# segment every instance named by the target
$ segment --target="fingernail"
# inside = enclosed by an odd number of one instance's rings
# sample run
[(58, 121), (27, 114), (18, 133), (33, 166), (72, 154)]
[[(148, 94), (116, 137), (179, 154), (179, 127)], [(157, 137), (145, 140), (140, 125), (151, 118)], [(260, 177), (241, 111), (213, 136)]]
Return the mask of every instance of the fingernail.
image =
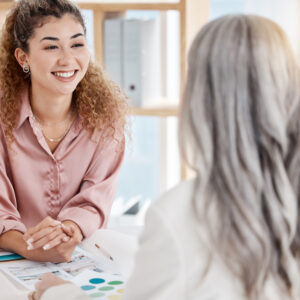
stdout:
[(69, 237), (63, 237), (63, 241), (65, 242), (69, 241)]
[(32, 245), (30, 244), (27, 248), (27, 250), (33, 250), (34, 249)]
[(61, 225), (63, 229), (64, 229), (68, 228), (62, 223)]
[(26, 242), (28, 245), (33, 244), (31, 243), (35, 240), (33, 238), (29, 238)]
[(51, 247), (49, 246), (51, 245), (47, 244), (43, 246), (43, 250), (47, 250)]
[(56, 225), (62, 225), (62, 223), (61, 222), (56, 220), (57, 221), (54, 221)]

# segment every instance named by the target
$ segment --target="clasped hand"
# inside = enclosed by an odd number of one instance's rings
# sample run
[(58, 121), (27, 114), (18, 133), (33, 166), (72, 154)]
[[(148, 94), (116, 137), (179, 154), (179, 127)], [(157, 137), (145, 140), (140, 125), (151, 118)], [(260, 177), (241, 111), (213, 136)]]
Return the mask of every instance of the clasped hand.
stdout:
[(81, 242), (83, 237), (80, 229), (77, 224), (73, 222), (68, 220), (62, 222), (55, 220), (48, 216), (44, 220), (34, 227), (28, 229), (23, 236), (24, 239), (27, 244), (27, 250), (36, 250), (46, 252), (52, 257), (51, 261), (55, 262), (70, 261), (74, 248)]

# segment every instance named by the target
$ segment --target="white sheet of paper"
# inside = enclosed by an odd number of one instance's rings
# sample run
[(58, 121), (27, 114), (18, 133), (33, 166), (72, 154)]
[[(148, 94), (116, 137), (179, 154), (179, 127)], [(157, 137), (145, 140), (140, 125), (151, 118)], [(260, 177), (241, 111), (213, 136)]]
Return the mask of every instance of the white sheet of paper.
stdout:
[(45, 273), (50, 272), (56, 275), (65, 280), (69, 280), (72, 278), (68, 274), (53, 265), (47, 263), (43, 263), (30, 261), (18, 261), (18, 262), (3, 266), (0, 267), (4, 272), (23, 285), (29, 289), (34, 289), (35, 284), (41, 277)]
[(65, 280), (70, 280), (84, 270), (88, 269), (100, 272), (102, 272), (102, 268), (97, 260), (93, 259), (91, 255), (82, 249), (77, 247), (73, 254), (71, 262), (65, 263), (58, 263), (60, 264), (49, 263), (35, 262), (26, 260), (18, 261), (5, 265), (0, 265), (0, 269), (1, 269), (8, 275), (28, 289), (32, 290), (43, 274), (50, 272)]
[[(105, 270), (113, 271), (121, 273), (125, 278), (128, 278), (133, 268), (134, 261), (134, 257), (138, 247), (137, 237), (108, 229), (102, 229), (97, 231), (90, 237), (84, 241), (83, 240), (82, 247), (96, 257), (105, 265)], [(106, 251), (112, 256), (113, 260), (112, 262), (104, 256), (94, 244), (98, 244), (101, 248), (102, 245)]]

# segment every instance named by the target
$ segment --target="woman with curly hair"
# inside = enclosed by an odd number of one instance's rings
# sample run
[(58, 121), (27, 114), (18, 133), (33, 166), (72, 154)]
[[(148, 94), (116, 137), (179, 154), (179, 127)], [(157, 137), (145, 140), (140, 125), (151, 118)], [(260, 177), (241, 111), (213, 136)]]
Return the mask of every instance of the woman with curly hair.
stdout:
[(117, 184), (118, 177), (124, 152), (124, 132), (127, 106), (125, 98), (118, 87), (106, 77), (103, 71), (91, 62), (85, 37), (86, 30), (82, 16), (77, 6), (68, 0), (20, 0), (13, 6), (6, 19), (2, 34), (0, 48), (0, 202), (0, 248), (15, 252), (31, 260), (58, 262), (69, 260), (76, 245), (99, 228), (106, 226)]

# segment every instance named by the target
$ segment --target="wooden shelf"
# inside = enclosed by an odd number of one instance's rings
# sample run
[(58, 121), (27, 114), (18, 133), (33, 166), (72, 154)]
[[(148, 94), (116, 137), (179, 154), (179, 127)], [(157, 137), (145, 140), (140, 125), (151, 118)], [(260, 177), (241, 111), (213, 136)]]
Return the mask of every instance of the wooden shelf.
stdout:
[(154, 108), (132, 107), (130, 109), (130, 113), (131, 115), (144, 116), (163, 117), (178, 116), (178, 107), (174, 106), (172, 106), (167, 107), (152, 107)]
[(140, 3), (128, 2), (124, 3), (120, 2), (109, 3), (101, 2), (103, 3), (97, 2), (90, 2), (76, 1), (76, 2), (80, 8), (84, 9), (88, 9), (99, 10), (107, 12), (112, 11), (138, 10), (179, 10), (180, 8), (180, 3), (162, 2), (138, 2)]
[[(181, 2), (172, 1), (146, 0), (148, 1), (139, 0), (133, 1), (135, 0), (124, 1), (94, 0), (90, 0), (86, 1), (82, 0), (78, 0), (74, 2), (77, 3), (80, 8), (84, 9), (88, 9), (104, 11), (106, 12), (113, 11), (138, 10), (179, 10), (181, 6)], [(14, 1), (0, 1), (0, 10), (9, 10), (12, 6)]]
[(179, 0), (75, 0), (76, 3), (87, 3), (106, 4), (114, 4), (116, 3), (128, 5), (126, 4), (137, 4), (144, 3), (157, 4), (166, 3), (170, 4), (174, 3), (178, 3), (181, 1)]

